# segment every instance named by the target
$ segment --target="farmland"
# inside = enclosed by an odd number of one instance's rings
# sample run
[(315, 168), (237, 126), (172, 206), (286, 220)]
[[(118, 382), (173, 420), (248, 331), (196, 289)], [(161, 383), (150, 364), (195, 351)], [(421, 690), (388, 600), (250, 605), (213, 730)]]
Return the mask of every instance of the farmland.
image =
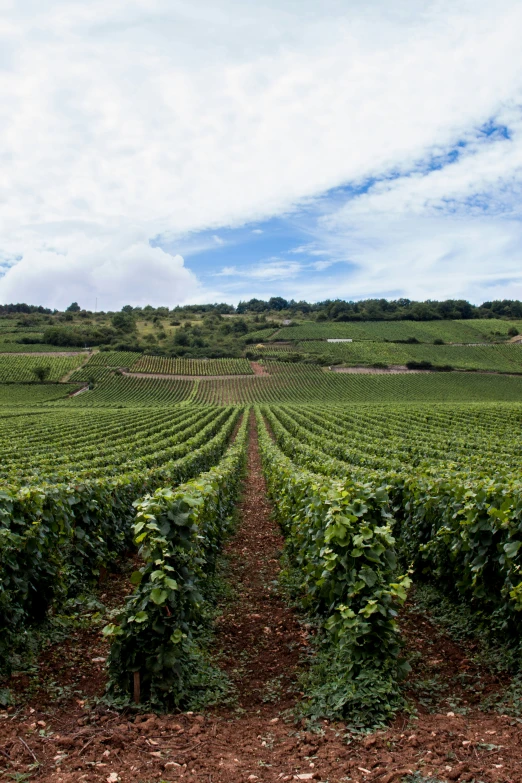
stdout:
[[(284, 740), (283, 710), (295, 710), (303, 720), (326, 721), (352, 729), (390, 726), (397, 715), (424, 708), (426, 677), (417, 674), (419, 644), (451, 644), (444, 627), (435, 623), (428, 642), (420, 633), (420, 597), (426, 589), (464, 615), (469, 644), (485, 645), (496, 672), (478, 668), (474, 686), (487, 679), (487, 695), (455, 685), (429, 691), (436, 710), (453, 714), (464, 737), (476, 714), (500, 731), (490, 704), (495, 692), (509, 714), (518, 716), (519, 705), (506, 697), (504, 678), (519, 676), (522, 595), (521, 480), (522, 375), (518, 375), (520, 346), (504, 343), (508, 331), (488, 320), (482, 331), (500, 342), (480, 346), (430, 345), (395, 343), (368, 337), (349, 344), (326, 344), (345, 364), (404, 363), (412, 358), (450, 364), (469, 371), (398, 374), (339, 374), (312, 362), (266, 360), (257, 365), (244, 358), (202, 359), (146, 355), (136, 351), (95, 351), (86, 356), (0, 356), (0, 454), (2, 537), (0, 541), (0, 662), (4, 690), (14, 704), (32, 704), (44, 723), (53, 712), (52, 698), (22, 683), (48, 667), (45, 643), (60, 657), (79, 644), (87, 667), (102, 658), (90, 696), (85, 689), (89, 670), (81, 667), (57, 700), (75, 716), (71, 736), (87, 713), (114, 715), (123, 707), (154, 713), (181, 711), (188, 754), (194, 743), (192, 712), (218, 708), (237, 721), (250, 714), (270, 725), (276, 749)], [(346, 762), (341, 770), (320, 748), (291, 763), (295, 773), (308, 774), (310, 757), (332, 782), (347, 776), (346, 747), (339, 738), (335, 753)], [(474, 771), (483, 769), (486, 751), (475, 745), (474, 755), (461, 743), (459, 751)], [(325, 348), (318, 334), (295, 343), (304, 354)], [(423, 710), (416, 731), (432, 736), (431, 712)], [(33, 369), (43, 363), (50, 365), (49, 379), (39, 383)], [(422, 770), (443, 775), (443, 762), (427, 760)], [(91, 739), (101, 758), (111, 733)], [(264, 745), (261, 753), (268, 766), (279, 751)], [(73, 751), (62, 762), (75, 775), (77, 760)], [(141, 758), (134, 759), (143, 781), (150, 771)], [(371, 762), (362, 745), (359, 766), (366, 770)], [(503, 374), (469, 372), (482, 364)], [(213, 774), (200, 753), (196, 760), (207, 776)], [(216, 739), (200, 725), (210, 749)], [(225, 598), (219, 596), (222, 579), (229, 580)], [(283, 572), (274, 554), (283, 551)]]
[(490, 371), (522, 373), (522, 346), (518, 344), (488, 345), (458, 345), (403, 344), (379, 342), (328, 343), (316, 341), (298, 342), (296, 351), (320, 354), (330, 358), (332, 362), (341, 362), (347, 365), (371, 365), (375, 363), (382, 363), (386, 365), (405, 365), (409, 362), (428, 362), (434, 365), (448, 365), (457, 369), (469, 369)]
[(37, 356), (30, 356), (0, 355), (0, 383), (6, 382), (35, 381), (34, 369), (38, 367), (44, 366), (49, 368), (49, 373), (47, 379), (51, 381), (59, 381), (68, 373), (75, 369), (81, 362), (83, 358), (81, 355), (68, 357), (58, 356), (60, 357), (47, 356), (43, 357)]
[(390, 341), (407, 340), (413, 338), (421, 342), (432, 343), (437, 339), (450, 343), (467, 343), (467, 344), (502, 341), (508, 339), (510, 329), (519, 329), (520, 323), (494, 319), (476, 320), (468, 320), (416, 322), (412, 321), (385, 322), (381, 321), (319, 323), (308, 322), (280, 328), (264, 339), (297, 341), (304, 340), (333, 339), (337, 338), (345, 339), (379, 341), (384, 340)]

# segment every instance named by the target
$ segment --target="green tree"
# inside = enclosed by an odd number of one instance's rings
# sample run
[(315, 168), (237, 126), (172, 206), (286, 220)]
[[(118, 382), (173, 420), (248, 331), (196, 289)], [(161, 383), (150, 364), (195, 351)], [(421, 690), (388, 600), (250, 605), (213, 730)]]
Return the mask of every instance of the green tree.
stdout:
[(49, 365), (39, 365), (34, 367), (32, 371), (34, 376), (38, 381), (42, 383), (49, 377), (51, 369)]
[(79, 312), (81, 308), (77, 302), (73, 302), (69, 307), (67, 307), (65, 312)]
[(136, 330), (136, 324), (135, 320), (131, 314), (127, 312), (118, 312), (113, 315), (111, 320), (112, 326), (120, 331), (127, 332), (132, 332)]

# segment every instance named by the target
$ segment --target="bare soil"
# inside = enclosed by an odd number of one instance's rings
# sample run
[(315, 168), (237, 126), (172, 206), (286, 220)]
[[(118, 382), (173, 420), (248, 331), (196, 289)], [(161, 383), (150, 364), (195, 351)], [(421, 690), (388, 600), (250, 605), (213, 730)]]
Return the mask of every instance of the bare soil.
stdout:
[(71, 397), (74, 397), (79, 395), (89, 390), (89, 386), (90, 385), (86, 384), (79, 389), (75, 391), (74, 391), (67, 396)]
[(254, 374), (255, 375), (262, 376), (266, 376), (270, 374), (267, 372), (265, 367), (258, 363), (251, 360), (250, 364)]
[[(7, 780), (37, 780), (46, 783), (108, 782), (143, 783), (184, 780), (196, 783), (231, 783), (321, 780), (325, 783), (393, 783), (416, 771), (437, 781), (465, 781), (479, 783), (520, 783), (522, 779), (522, 725), (519, 720), (480, 710), (481, 698), (504, 685), (496, 676), (481, 670), (473, 662), (472, 650), (452, 642), (412, 605), (401, 620), (407, 650), (416, 660), (408, 687), (417, 713), (400, 715), (390, 728), (359, 737), (349, 734), (344, 724), (324, 721), (311, 729), (292, 720), (291, 707), (299, 697), (296, 679), (309, 649), (306, 628), (282, 600), (276, 586), (282, 537), (273, 521), (262, 474), (255, 427), (251, 426), (247, 476), (239, 509), (240, 525), (226, 547), (233, 597), (224, 602), (217, 626), (215, 652), (220, 665), (227, 671), (236, 691), (229, 705), (202, 714), (144, 715), (129, 711), (120, 714), (94, 701), (103, 694), (105, 682), (104, 660), (109, 650), (98, 626), (74, 633), (66, 644), (54, 645), (43, 655), (36, 684), (25, 675), (12, 678), (9, 684), (22, 706), (0, 712), (0, 774)], [(113, 575), (102, 589), (109, 602), (118, 605), (131, 588), (125, 577)]]

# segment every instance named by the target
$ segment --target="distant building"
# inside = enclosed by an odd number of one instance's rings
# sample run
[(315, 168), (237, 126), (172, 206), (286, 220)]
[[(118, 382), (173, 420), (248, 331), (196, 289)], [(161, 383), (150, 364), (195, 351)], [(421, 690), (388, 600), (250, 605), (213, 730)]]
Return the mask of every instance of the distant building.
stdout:
[(353, 338), (328, 338), (327, 341), (329, 343), (349, 343), (353, 342)]
[(283, 326), (287, 326), (291, 325), (292, 321), (289, 319), (284, 319), (282, 323)]

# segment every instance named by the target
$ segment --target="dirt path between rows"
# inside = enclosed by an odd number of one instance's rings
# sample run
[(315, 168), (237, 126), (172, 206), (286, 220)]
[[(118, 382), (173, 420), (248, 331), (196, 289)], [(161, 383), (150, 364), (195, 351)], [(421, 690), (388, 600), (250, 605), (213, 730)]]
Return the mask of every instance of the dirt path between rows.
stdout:
[[(522, 727), (517, 719), (479, 711), (480, 698), (499, 684), (472, 663), (472, 651), (451, 642), (413, 606), (401, 620), (408, 652), (417, 655), (409, 689), (418, 714), (400, 715), (390, 728), (367, 735), (349, 735), (344, 724), (320, 721), (312, 731), (292, 719), (291, 708), (300, 695), (296, 690), (296, 678), (309, 648), (305, 629), (276, 589), (282, 538), (273, 520), (262, 473), (256, 431), (251, 418), (247, 474), (238, 510), (239, 528), (226, 547), (232, 596), (223, 603), (214, 646), (218, 662), (227, 672), (234, 686), (230, 703), (202, 714), (187, 713), (163, 716), (116, 712), (92, 700), (103, 695), (108, 644), (96, 628), (76, 631), (68, 641), (50, 648), (39, 665), (38, 686), (26, 682), (23, 706), (0, 711), (0, 774), (11, 780), (59, 783), (170, 783), (181, 780), (191, 783), (275, 783), (298, 780), (314, 780), (330, 783), (434, 783), (456, 781), (482, 783), (521, 783), (522, 777), (521, 753)], [(118, 604), (131, 588), (125, 577), (110, 575), (105, 595)], [(9, 685), (22, 694), (24, 676), (15, 676)]]
[(290, 707), (295, 700), (295, 679), (300, 654), (307, 647), (307, 636), (278, 592), (277, 581), (280, 570), (280, 559), (284, 543), (282, 536), (271, 516), (272, 509), (267, 497), (259, 450), (255, 418), (252, 412), (249, 424), (250, 429), (247, 460), (247, 471), (242, 498), (238, 506), (239, 526), (237, 532), (224, 549), (229, 563), (229, 576), (234, 598), (225, 606), (218, 626), (219, 630), (216, 643), (224, 667), (236, 687), (239, 707), (248, 714), (262, 713), (265, 718), (275, 718), (281, 710)]

